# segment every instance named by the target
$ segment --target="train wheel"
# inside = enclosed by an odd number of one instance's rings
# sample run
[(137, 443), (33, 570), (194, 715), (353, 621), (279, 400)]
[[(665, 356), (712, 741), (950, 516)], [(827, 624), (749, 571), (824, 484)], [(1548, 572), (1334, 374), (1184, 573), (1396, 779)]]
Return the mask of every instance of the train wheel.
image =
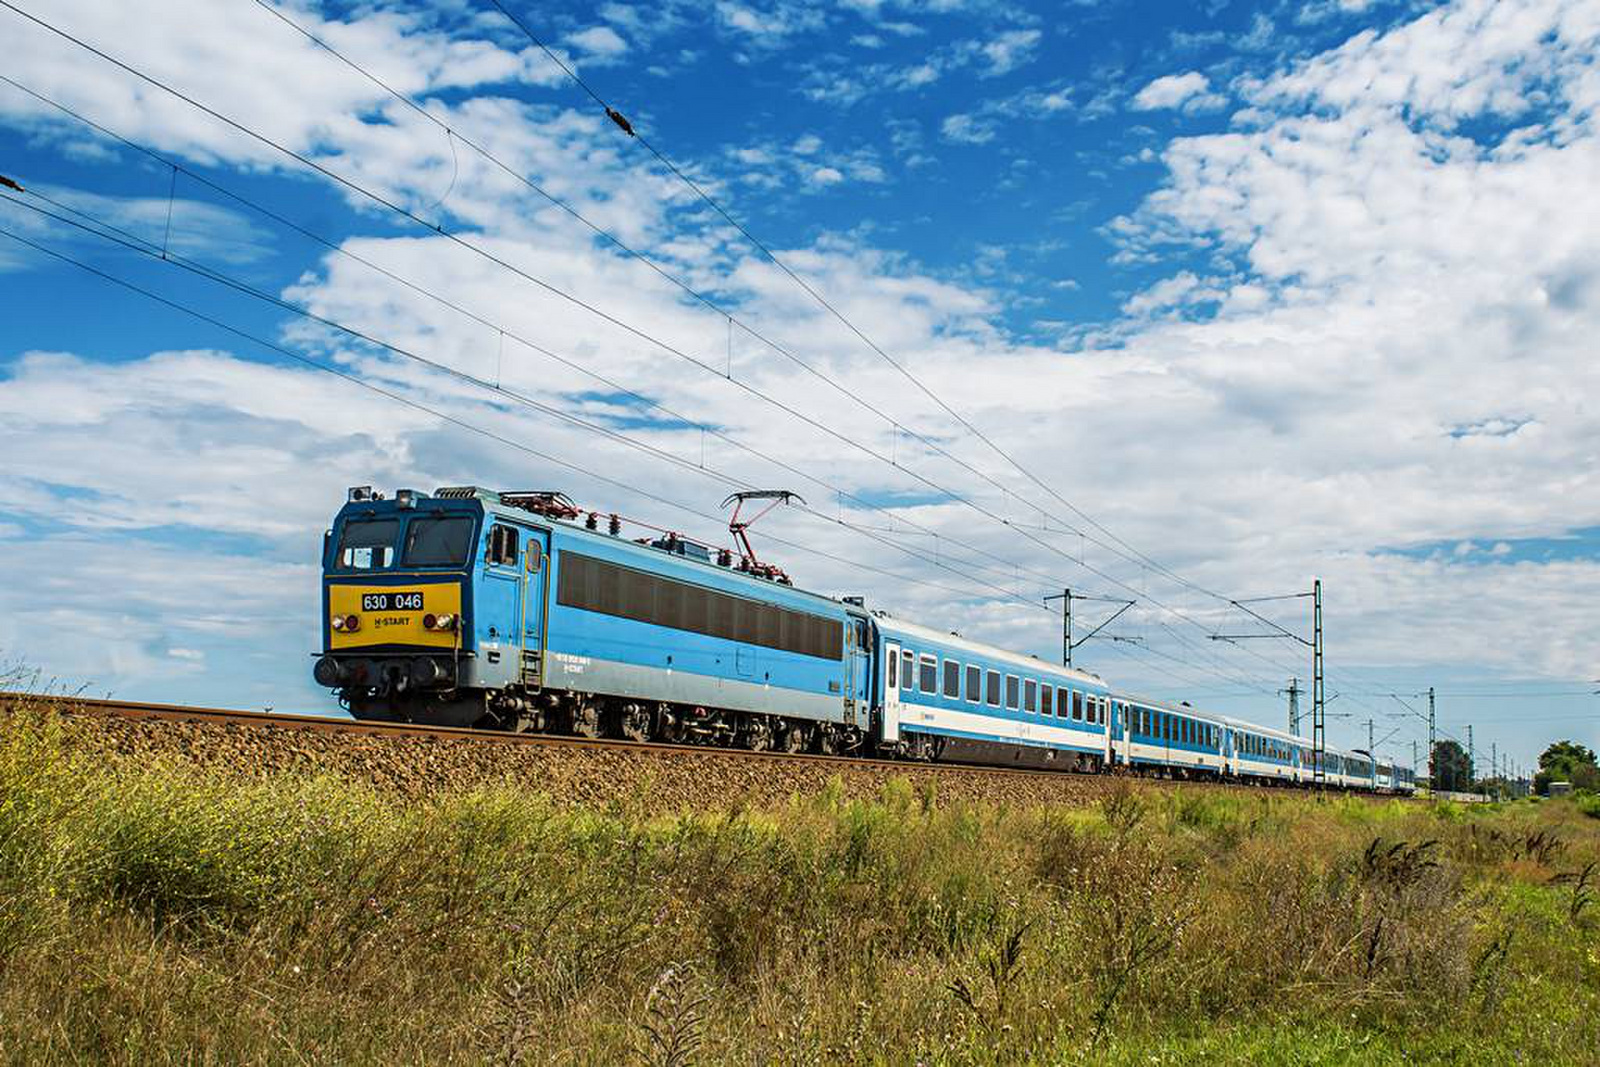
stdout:
[(599, 708), (593, 704), (583, 703), (573, 709), (571, 723), (573, 735), (585, 738), (593, 739), (600, 737), (600, 715)]
[(650, 717), (648, 711), (638, 704), (629, 703), (622, 708), (618, 720), (618, 730), (621, 737), (627, 740), (638, 742), (647, 741), (650, 731)]
[(774, 728), (763, 716), (751, 715), (743, 715), (739, 719), (734, 738), (734, 744), (741, 749), (757, 752), (766, 751), (772, 748), (774, 743)]
[(835, 728), (831, 724), (821, 723), (814, 728), (813, 737), (813, 748), (816, 753), (826, 755), (838, 755), (841, 750), (840, 738)]
[(778, 752), (800, 752), (804, 750), (806, 743), (805, 730), (798, 724), (785, 720), (778, 720), (774, 725), (772, 731), (772, 749)]

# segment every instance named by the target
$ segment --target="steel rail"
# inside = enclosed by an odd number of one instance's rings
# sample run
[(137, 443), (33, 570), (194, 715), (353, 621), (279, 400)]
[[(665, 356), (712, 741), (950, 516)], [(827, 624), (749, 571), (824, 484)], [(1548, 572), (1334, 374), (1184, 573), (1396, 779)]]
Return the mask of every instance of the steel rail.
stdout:
[[(1099, 782), (1128, 781), (1160, 785), (1248, 791), (1257, 795), (1305, 788), (1293, 785), (1268, 785), (1139, 776), (1114, 776), (1101, 773), (1056, 769), (913, 761), (842, 755), (759, 751), (713, 746), (535, 734), (338, 718), (328, 715), (286, 713), (132, 701), (64, 695), (0, 692), (0, 709), (43, 704), (69, 714), (76, 712), (126, 719), (242, 726), (322, 733), (366, 735), (402, 739), (427, 739), (539, 746), (551, 748), (599, 749), (670, 756), (702, 754), (769, 761), (798, 761), (919, 773), (1048, 777), (1059, 780)], [(1372, 799), (1392, 799), (1400, 794), (1350, 793)]]

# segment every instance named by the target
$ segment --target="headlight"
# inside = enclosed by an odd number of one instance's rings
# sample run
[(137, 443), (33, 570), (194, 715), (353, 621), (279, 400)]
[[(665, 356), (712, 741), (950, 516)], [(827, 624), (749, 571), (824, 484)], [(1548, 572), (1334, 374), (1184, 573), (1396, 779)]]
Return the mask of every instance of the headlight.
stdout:
[(353, 613), (344, 617), (343, 622), (343, 626), (339, 628), (346, 632), (353, 632), (359, 630), (361, 621), (359, 617)]
[(331, 622), (332, 629), (336, 631), (343, 631), (345, 628), (345, 617), (337, 615), (332, 617)]
[(454, 630), (457, 620), (455, 615), (449, 613), (436, 615), (430, 613), (424, 616), (423, 621), (424, 628), (429, 630), (444, 631)]

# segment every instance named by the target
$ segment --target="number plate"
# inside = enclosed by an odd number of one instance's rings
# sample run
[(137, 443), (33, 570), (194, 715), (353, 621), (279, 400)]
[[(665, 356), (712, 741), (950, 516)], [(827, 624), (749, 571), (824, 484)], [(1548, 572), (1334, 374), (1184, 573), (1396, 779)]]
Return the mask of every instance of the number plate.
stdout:
[(419, 591), (400, 591), (389, 593), (370, 593), (362, 595), (362, 610), (368, 612), (403, 611), (424, 611), (424, 594)]

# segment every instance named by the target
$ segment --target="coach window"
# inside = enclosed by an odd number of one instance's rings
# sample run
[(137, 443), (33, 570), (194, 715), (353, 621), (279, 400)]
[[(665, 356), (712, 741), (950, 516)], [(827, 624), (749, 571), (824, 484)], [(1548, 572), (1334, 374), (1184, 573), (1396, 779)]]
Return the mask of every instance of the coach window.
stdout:
[(1082, 721), (1083, 717), (1083, 693), (1076, 691), (1072, 691), (1072, 719), (1076, 721)]
[(952, 699), (959, 699), (962, 668), (959, 662), (947, 659), (943, 663), (943, 696)]
[(366, 521), (348, 521), (344, 526), (339, 544), (338, 567), (349, 570), (368, 570), (386, 568), (392, 563), (395, 542), (399, 528), (398, 520), (387, 519)]
[(1018, 710), (1020, 703), (1020, 679), (1014, 675), (1006, 675), (1006, 684), (1005, 706), (1011, 710)]
[(1040, 714), (1046, 716), (1051, 716), (1054, 714), (1053, 707), (1053, 690), (1051, 685), (1042, 683), (1040, 687)]
[(902, 665), (901, 676), (901, 688), (908, 690), (912, 689), (914, 684), (914, 653), (908, 650), (903, 650), (901, 654)]
[(979, 704), (982, 700), (982, 668), (970, 664), (966, 669), (966, 699), (970, 702)]
[(919, 688), (922, 693), (933, 694), (937, 692), (937, 659), (934, 655), (923, 654), (920, 660)]
[(1025, 681), (1024, 688), (1024, 710), (1030, 713), (1035, 713), (1038, 709), (1037, 701), (1038, 683), (1034, 680), (1030, 679)]
[(1001, 677), (999, 671), (989, 670), (986, 676), (986, 704), (998, 708), (1001, 704)]

